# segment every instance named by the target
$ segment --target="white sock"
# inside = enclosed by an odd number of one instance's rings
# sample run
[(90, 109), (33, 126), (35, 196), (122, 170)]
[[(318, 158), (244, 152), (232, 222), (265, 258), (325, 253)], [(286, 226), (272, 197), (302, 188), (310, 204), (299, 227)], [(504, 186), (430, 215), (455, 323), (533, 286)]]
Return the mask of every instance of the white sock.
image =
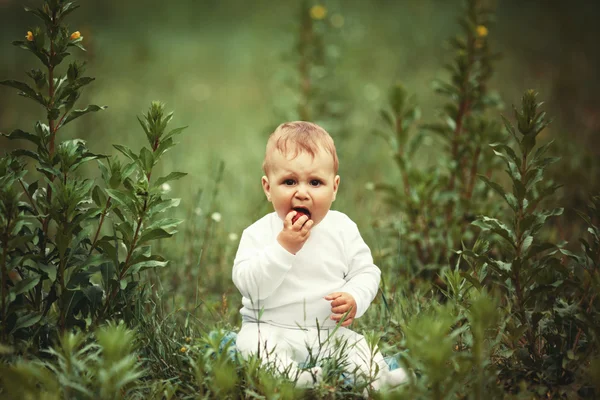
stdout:
[(383, 384), (387, 387), (395, 387), (409, 382), (409, 377), (406, 371), (402, 368), (398, 368), (389, 371), (385, 371), (385, 373), (382, 377), (384, 380)]
[(371, 385), (372, 389), (377, 390), (384, 388), (393, 388), (400, 385), (407, 383), (409, 379), (408, 375), (404, 369), (400, 368), (397, 368), (393, 370), (387, 370), (381, 371), (378, 377), (373, 381)]

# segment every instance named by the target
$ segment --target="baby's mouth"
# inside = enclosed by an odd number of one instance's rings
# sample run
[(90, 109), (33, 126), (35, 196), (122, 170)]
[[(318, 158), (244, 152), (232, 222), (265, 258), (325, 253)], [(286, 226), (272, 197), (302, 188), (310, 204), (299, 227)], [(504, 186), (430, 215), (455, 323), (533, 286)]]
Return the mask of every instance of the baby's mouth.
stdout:
[(303, 207), (295, 207), (292, 209), (298, 212), (298, 213), (302, 213), (308, 216), (309, 220), (311, 218), (311, 214), (309, 210), (307, 208)]

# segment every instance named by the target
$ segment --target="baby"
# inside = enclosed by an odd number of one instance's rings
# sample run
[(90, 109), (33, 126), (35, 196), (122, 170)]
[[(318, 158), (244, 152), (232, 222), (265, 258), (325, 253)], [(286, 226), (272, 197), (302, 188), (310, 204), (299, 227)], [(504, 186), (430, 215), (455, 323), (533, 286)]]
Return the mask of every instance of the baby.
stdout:
[(394, 386), (408, 380), (403, 369), (390, 371), (380, 352), (371, 348), (363, 336), (347, 328), (357, 318), (363, 315), (376, 295), (380, 280), (380, 269), (374, 265), (369, 248), (362, 239), (355, 223), (343, 213), (329, 210), (339, 188), (338, 160), (333, 140), (325, 130), (313, 123), (299, 121), (281, 124), (268, 139), (263, 167), (262, 186), (268, 201), (273, 204), (274, 212), (263, 217), (244, 230), (233, 266), (233, 282), (242, 294), (242, 326), (237, 338), (236, 346), (244, 356), (257, 354), (264, 363), (271, 363), (281, 372), (297, 377), (297, 386), (309, 386), (321, 377), (321, 367), (301, 371), (298, 367), (310, 361), (320, 361), (327, 357), (339, 357), (344, 360), (345, 370), (356, 378), (373, 380), (372, 386), (376, 389), (383, 385)]

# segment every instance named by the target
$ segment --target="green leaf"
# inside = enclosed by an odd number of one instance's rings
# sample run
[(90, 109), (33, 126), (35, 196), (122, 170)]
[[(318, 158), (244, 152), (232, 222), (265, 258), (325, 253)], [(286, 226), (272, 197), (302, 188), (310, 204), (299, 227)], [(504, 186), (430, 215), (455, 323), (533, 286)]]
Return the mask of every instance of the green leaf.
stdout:
[(148, 209), (147, 214), (149, 215), (153, 215), (157, 213), (163, 212), (168, 209), (173, 207), (177, 207), (180, 203), (180, 199), (169, 199), (165, 200), (160, 200), (154, 204)]
[[(494, 143), (489, 145), (495, 154), (503, 159), (507, 165), (509, 173), (513, 179), (521, 179), (521, 177), (518, 166), (519, 166), (520, 162), (512, 148), (506, 145)], [(496, 150), (497, 149), (505, 151), (504, 152)]]
[(106, 106), (89, 105), (89, 106), (84, 109), (72, 110), (60, 126), (63, 126), (77, 118), (78, 118), (90, 112), (95, 112), (106, 109), (108, 107)]
[(17, 320), (11, 332), (12, 333), (20, 329), (29, 327), (39, 322), (42, 317), (42, 313), (27, 313), (27, 314), (20, 316)]
[(517, 142), (520, 142), (519, 138), (518, 138), (514, 127), (512, 124), (505, 116), (501, 115), (501, 117), (508, 132), (511, 133), (511, 134)]
[(149, 230), (156, 228), (161, 228), (167, 230), (165, 229), (173, 228), (180, 224), (180, 223), (184, 221), (185, 220), (173, 218), (165, 218), (163, 219), (157, 220), (148, 225), (146, 229)]
[(52, 20), (49, 15), (45, 13), (42, 9), (35, 9), (28, 7), (24, 7), (25, 11), (33, 14), (42, 20), (47, 26), (51, 26), (53, 24)]
[(19, 90), (19, 95), (30, 98), (45, 107), (46, 106), (46, 102), (42, 95), (40, 94), (28, 85), (23, 82), (11, 80), (6, 80), (4, 81), (0, 81), (1, 85), (12, 87)]
[(74, 2), (68, 2), (63, 5), (60, 14), (59, 18), (62, 20), (65, 17), (81, 6), (79, 5), (74, 4)]
[(185, 126), (183, 127), (176, 128), (170, 131), (165, 135), (163, 137), (160, 141), (164, 141), (170, 138), (179, 134), (189, 126)]
[(536, 151), (533, 158), (534, 162), (537, 160), (539, 160), (548, 150), (552, 144), (553, 144), (554, 140), (552, 140), (547, 143), (539, 147)]
[(530, 247), (533, 241), (533, 236), (528, 236), (522, 241), (521, 253), (526, 254)]
[(163, 267), (167, 265), (168, 261), (163, 260), (156, 256), (149, 257), (141, 257), (133, 261), (128, 271), (129, 274), (134, 274), (139, 272), (142, 270), (152, 268)]
[(158, 187), (164, 183), (170, 181), (177, 180), (187, 175), (187, 173), (177, 172), (171, 172), (170, 174), (165, 177), (160, 177), (162, 178), (157, 179), (153, 186)]
[(27, 140), (37, 145), (38, 146), (40, 146), (40, 138), (37, 136), (23, 131), (19, 129), (17, 129), (8, 134), (1, 134), (11, 140), (22, 139)]
[(127, 157), (133, 161), (138, 161), (138, 156), (131, 150), (128, 147), (120, 145), (113, 145), (113, 147), (119, 151)]
[(474, 221), (472, 224), (481, 228), (485, 230), (489, 230), (497, 234), (503, 238), (516, 249), (515, 239), (514, 234), (511, 229), (498, 219), (492, 218), (485, 216), (480, 216), (478, 220)]
[(506, 193), (503, 188), (499, 184), (488, 179), (487, 176), (483, 175), (478, 175), (479, 178), (489, 187), (493, 190), (497, 192), (507, 203), (511, 208), (516, 211), (518, 206), (517, 202), (516, 204), (516, 200), (517, 199), (513, 200), (514, 196), (509, 200)]
[(388, 110), (386, 110), (382, 109), (381, 111), (380, 109), (380, 115), (390, 128), (395, 131), (396, 129), (396, 124), (395, 119)]
[(52, 264), (48, 265), (40, 263), (38, 263), (37, 266), (38, 269), (47, 274), (50, 281), (53, 284), (56, 279), (57, 273), (57, 266)]
[(534, 212), (537, 207), (543, 199), (554, 194), (556, 190), (562, 187), (564, 185), (559, 184), (555, 184), (541, 189), (537, 197), (530, 203), (526, 209), (526, 213), (530, 213)]
[(140, 154), (139, 159), (141, 163), (141, 166), (146, 174), (150, 173), (155, 163), (155, 161), (153, 153), (145, 147), (142, 147), (141, 151), (140, 149)]
[(95, 186), (93, 189), (92, 194), (92, 198), (96, 205), (102, 208), (104, 208), (106, 204), (107, 200), (107, 197), (99, 186)]
[(460, 276), (465, 279), (470, 283), (478, 290), (481, 290), (482, 286), (482, 284), (477, 278), (473, 276), (469, 273), (465, 271), (460, 271)]
[(40, 276), (36, 276), (34, 277), (30, 277), (22, 280), (17, 283), (14, 287), (10, 288), (10, 292), (14, 294), (14, 295), (18, 295), (30, 290), (36, 286), (40, 279)]
[(132, 215), (136, 216), (138, 213), (137, 199), (128, 191), (123, 191), (116, 189), (106, 189), (107, 194), (117, 203), (126, 208)]
[(161, 228), (155, 228), (144, 233), (140, 239), (138, 243), (139, 244), (140, 244), (153, 240), (168, 238), (172, 236), (173, 234), (168, 232)]
[(519, 180), (513, 180), (513, 190), (514, 194), (518, 200), (519, 201), (523, 201), (525, 198), (527, 191), (525, 187), (521, 181)]
[(524, 179), (525, 185), (526, 190), (528, 191), (531, 189), (539, 182), (543, 179), (543, 170), (538, 168), (533, 168), (527, 172)]
[(170, 149), (176, 145), (173, 140), (172, 138), (167, 138), (169, 139), (161, 140), (160, 142), (154, 153), (155, 160), (156, 159), (157, 159)]
[(500, 270), (508, 272), (510, 272), (512, 268), (512, 263), (508, 262), (504, 262), (500, 260), (493, 260), (492, 263), (497, 266)]

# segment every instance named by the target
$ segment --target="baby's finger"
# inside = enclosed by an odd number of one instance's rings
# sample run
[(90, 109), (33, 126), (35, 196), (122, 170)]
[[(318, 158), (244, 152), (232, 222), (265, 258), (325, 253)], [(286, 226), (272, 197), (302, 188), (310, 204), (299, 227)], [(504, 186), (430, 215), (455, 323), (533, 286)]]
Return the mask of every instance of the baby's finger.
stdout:
[(286, 216), (284, 220), (284, 225), (287, 227), (289, 227), (293, 225), (292, 219), (297, 213), (297, 211), (293, 210), (286, 215)]
[(349, 316), (344, 313), (345, 314), (332, 314), (330, 318), (335, 321), (338, 322), (340, 322), (343, 318), (342, 326), (346, 326), (352, 323), (352, 322), (354, 318)]
[(346, 305), (344, 304), (339, 306), (333, 307), (331, 308), (331, 312), (337, 314), (342, 314), (348, 311), (349, 309), (350, 308)]
[(324, 297), (325, 300), (333, 300), (343, 295), (339, 292), (334, 292), (329, 294)]
[(331, 307), (336, 307), (347, 304), (347, 303), (346, 299), (342, 296), (339, 297), (334, 299), (331, 303)]
[[(314, 222), (313, 220), (309, 220), (303, 224), (302, 229), (304, 231), (310, 231), (310, 230), (314, 224)], [(307, 218), (308, 220), (308, 217)]]
[(336, 321), (340, 321), (344, 314), (331, 314), (330, 319)]
[(305, 225), (308, 220), (309, 219), (307, 215), (301, 215), (294, 223), (292, 217), (292, 222), (293, 226), (299, 230), (302, 229), (303, 225)]

